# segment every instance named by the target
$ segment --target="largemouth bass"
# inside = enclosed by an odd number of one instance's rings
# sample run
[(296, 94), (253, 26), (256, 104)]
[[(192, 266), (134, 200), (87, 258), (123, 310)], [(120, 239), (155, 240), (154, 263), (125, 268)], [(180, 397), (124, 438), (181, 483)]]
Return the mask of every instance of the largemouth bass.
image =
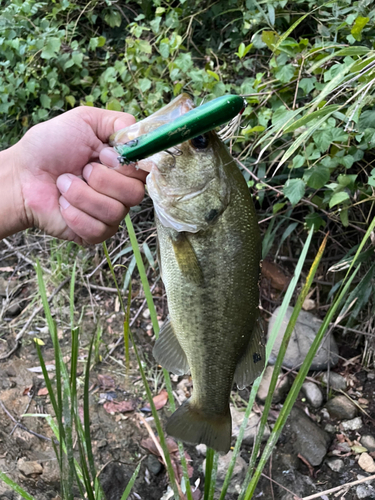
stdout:
[[(153, 351), (156, 361), (168, 370), (178, 375), (186, 374), (190, 369), (193, 382), (193, 395), (180, 406), (167, 422), (166, 430), (169, 435), (189, 443), (203, 443), (218, 451), (229, 452), (231, 440), (231, 419), (229, 401), (233, 380), (240, 389), (250, 384), (263, 370), (265, 354), (258, 314), (261, 243), (256, 214), (247, 185), (234, 160), (215, 132), (212, 131), (182, 144), (175, 149), (160, 153), (138, 163), (140, 167), (151, 172), (147, 178), (148, 191), (154, 203), (158, 242), (160, 270), (167, 294), (169, 317), (162, 327)], [(188, 95), (183, 94), (153, 115), (118, 133), (111, 139), (114, 145), (129, 141), (169, 121), (193, 108), (194, 104)]]

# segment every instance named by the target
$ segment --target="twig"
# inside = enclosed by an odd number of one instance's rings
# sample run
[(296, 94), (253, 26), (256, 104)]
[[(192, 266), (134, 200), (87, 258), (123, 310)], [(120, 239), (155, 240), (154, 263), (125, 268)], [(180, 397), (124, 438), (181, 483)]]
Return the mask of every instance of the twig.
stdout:
[[(27, 329), (37, 314), (39, 314), (43, 309), (43, 305), (42, 305), (35, 309), (23, 327), (17, 335), (15, 339), (15, 345), (11, 350), (4, 354), (0, 356), (0, 360), (6, 359), (16, 351), (19, 346), (20, 340)], [(48, 304), (52, 300), (55, 295), (60, 292), (61, 289), (70, 281), (70, 277), (68, 277), (59, 285), (53, 291), (48, 299)]]
[(33, 435), (39, 438), (47, 441), (51, 441), (51, 439), (43, 435), (37, 433), (29, 429), (15, 419), (6, 408), (2, 401), (0, 399), (0, 405), (4, 411), (13, 422), (17, 424), (20, 428)]
[(323, 495), (333, 493), (342, 489), (346, 487), (350, 488), (351, 487), (365, 482), (374, 480), (375, 479), (375, 475), (373, 475), (368, 477), (364, 478), (348, 483), (346, 483), (337, 487), (332, 488), (309, 496), (308, 497), (304, 497), (300, 500), (312, 500), (318, 498), (319, 498)]
[[(15, 248), (7, 239), (8, 238), (3, 238), (2, 241), (9, 248), (13, 251), (14, 251), (18, 258), (25, 261), (26, 262), (34, 267), (35, 265), (35, 261), (34, 261)], [(51, 270), (50, 270), (46, 268), (42, 267), (43, 271), (47, 273), (48, 274), (52, 274)]]

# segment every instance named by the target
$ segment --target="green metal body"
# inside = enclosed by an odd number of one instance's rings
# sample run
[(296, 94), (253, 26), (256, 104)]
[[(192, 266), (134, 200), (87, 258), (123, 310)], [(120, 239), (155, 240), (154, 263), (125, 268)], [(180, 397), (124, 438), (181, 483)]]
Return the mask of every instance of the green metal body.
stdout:
[(226, 95), (213, 100), (202, 105), (180, 116), (171, 122), (163, 125), (146, 134), (142, 135), (135, 139), (124, 144), (114, 147), (120, 155), (119, 160), (125, 163), (129, 163), (141, 160), (159, 152), (175, 146), (188, 140), (203, 134), (231, 120), (245, 108), (246, 104), (243, 98), (237, 95)]

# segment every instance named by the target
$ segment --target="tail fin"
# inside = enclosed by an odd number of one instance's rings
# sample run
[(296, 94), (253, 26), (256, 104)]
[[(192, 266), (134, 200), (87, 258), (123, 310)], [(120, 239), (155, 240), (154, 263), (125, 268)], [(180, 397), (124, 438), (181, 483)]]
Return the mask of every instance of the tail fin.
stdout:
[(199, 444), (203, 443), (217, 451), (228, 452), (230, 448), (231, 436), (231, 416), (228, 404), (228, 412), (224, 415), (209, 417), (195, 408), (191, 400), (187, 400), (175, 411), (169, 419), (166, 426), (166, 433), (175, 438), (193, 444)]

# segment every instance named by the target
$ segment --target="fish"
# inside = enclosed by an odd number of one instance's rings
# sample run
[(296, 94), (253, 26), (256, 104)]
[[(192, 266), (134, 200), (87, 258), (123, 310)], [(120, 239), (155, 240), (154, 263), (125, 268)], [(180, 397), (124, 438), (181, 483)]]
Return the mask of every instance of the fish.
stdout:
[[(149, 194), (153, 202), (157, 232), (159, 266), (167, 297), (169, 316), (162, 326), (153, 350), (157, 363), (177, 376), (191, 373), (193, 388), (191, 396), (171, 415), (166, 425), (167, 434), (181, 441), (194, 444), (205, 444), (216, 451), (228, 453), (231, 443), (231, 417), (229, 401), (234, 380), (240, 390), (250, 385), (263, 370), (265, 361), (265, 349), (259, 313), (259, 283), (261, 256), (261, 239), (256, 213), (246, 181), (226, 146), (213, 130), (167, 150), (140, 161), (137, 166), (149, 172), (146, 181)], [(188, 94), (181, 94), (170, 103), (149, 117), (117, 133), (111, 140), (114, 145), (129, 141), (194, 108), (194, 102)]]

